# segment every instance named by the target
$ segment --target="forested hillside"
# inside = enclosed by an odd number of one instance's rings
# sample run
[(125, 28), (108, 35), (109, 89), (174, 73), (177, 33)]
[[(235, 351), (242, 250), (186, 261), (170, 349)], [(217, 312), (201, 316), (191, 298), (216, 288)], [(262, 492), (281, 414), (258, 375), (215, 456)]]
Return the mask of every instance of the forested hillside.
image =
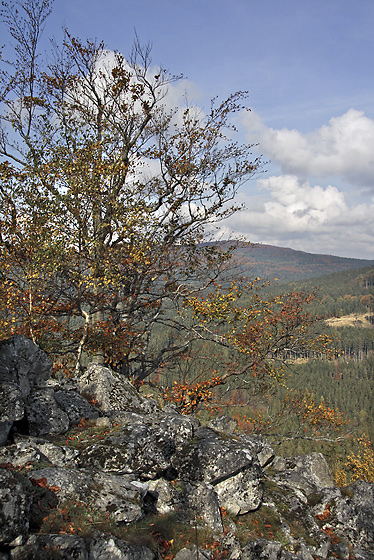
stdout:
[[(316, 360), (298, 360), (292, 366), (287, 382), (288, 387), (301, 390), (307, 389), (316, 403), (325, 402), (329, 407), (341, 409), (349, 423), (349, 430), (354, 437), (363, 432), (368, 434), (372, 442), (374, 442), (374, 331), (373, 321), (374, 309), (374, 267), (367, 267), (361, 269), (341, 272), (301, 282), (270, 288), (281, 293), (286, 289), (295, 290), (316, 290), (317, 298), (314, 307), (316, 313), (328, 315), (328, 332), (336, 338), (336, 354), (333, 360), (322, 359)], [(325, 442), (316, 446), (326, 454), (331, 453), (333, 463), (339, 454), (346, 455), (352, 447), (349, 441), (344, 453), (341, 445), (337, 446)], [(271, 405), (276, 409), (285, 394), (285, 389), (279, 388), (276, 396)], [(302, 451), (311, 445), (299, 442), (293, 443), (292, 451)]]
[(283, 283), (328, 275), (337, 272), (344, 272), (350, 270), (374, 265), (374, 261), (350, 258), (343, 258), (330, 255), (316, 254), (263, 244), (259, 244), (243, 243), (236, 248), (234, 255), (238, 272), (248, 277), (257, 276), (274, 282), (274, 278)]
[[(334, 350), (330, 357), (321, 353), (302, 352), (290, 355), (283, 383), (278, 384), (262, 396), (255, 396), (253, 386), (249, 388), (243, 383), (231, 382), (230, 392), (226, 386), (222, 392), (216, 387), (219, 411), (228, 413), (236, 418), (244, 429), (262, 431), (267, 437), (273, 430), (273, 442), (282, 442), (282, 433), (287, 435), (279, 448), (284, 454), (303, 453), (313, 450), (321, 451), (328, 457), (332, 467), (343, 464), (357, 444), (357, 438), (365, 432), (374, 443), (373, 415), (374, 411), (374, 332), (373, 319), (374, 267), (367, 267), (361, 269), (344, 271), (321, 277), (288, 284), (276, 283), (264, 288), (261, 296), (265, 301), (271, 291), (273, 295), (297, 292), (316, 292), (316, 300), (310, 305), (313, 313), (327, 316), (325, 327), (328, 334), (333, 340)], [(170, 387), (175, 382), (187, 381), (195, 382), (210, 369), (215, 371), (218, 375), (222, 374), (213, 354), (202, 344), (198, 353), (183, 356), (177, 365), (164, 379)], [(327, 433), (327, 425), (322, 422), (320, 428), (307, 433), (308, 427), (301, 426), (300, 415), (306, 414), (307, 406), (322, 410), (336, 420), (335, 408), (343, 412), (345, 424), (340, 434)], [(339, 438), (343, 432), (351, 435), (347, 440)], [(203, 419), (206, 414), (202, 409), (199, 414)], [(292, 395), (299, 395), (289, 400), (290, 390)], [(257, 418), (257, 425), (250, 421)]]

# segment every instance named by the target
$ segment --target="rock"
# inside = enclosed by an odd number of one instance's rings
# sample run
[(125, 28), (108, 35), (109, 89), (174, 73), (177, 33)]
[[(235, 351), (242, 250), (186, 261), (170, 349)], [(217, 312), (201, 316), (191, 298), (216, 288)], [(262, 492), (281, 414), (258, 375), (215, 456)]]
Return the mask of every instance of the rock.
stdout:
[(19, 387), (22, 399), (29, 395), (32, 388), (41, 386), (50, 378), (52, 369), (52, 363), (45, 353), (36, 345), (31, 341), (20, 335), (17, 335), (9, 339), (0, 342), (0, 381), (6, 381), (15, 383)]
[(257, 509), (261, 503), (263, 495), (262, 472), (259, 465), (255, 465), (251, 468), (232, 476), (215, 485), (215, 489), (219, 498), (220, 504), (230, 513), (234, 515), (241, 515)]
[(175, 556), (174, 560), (211, 560), (211, 556), (207, 550), (198, 548), (195, 545), (192, 549), (182, 548)]
[(22, 441), (6, 447), (0, 448), (0, 464), (5, 464), (9, 463), (15, 466), (24, 466), (31, 463), (33, 464), (38, 463), (50, 463), (48, 457), (42, 453), (40, 449), (33, 445), (28, 441)]
[(97, 507), (110, 514), (117, 523), (131, 523), (139, 520), (143, 518), (145, 513), (155, 509), (156, 498), (148, 493), (147, 486), (140, 484), (129, 477), (118, 476), (106, 473), (97, 473), (93, 478), (96, 488), (100, 488), (99, 492), (93, 492), (93, 498), (92, 503)]
[(43, 384), (51, 375), (52, 364), (46, 355), (33, 343), (22, 336), (17, 335), (9, 339), (0, 342), (0, 445), (4, 445), (7, 441), (9, 435), (14, 422), (22, 419), (24, 415), (24, 404), (23, 399), (28, 396), (33, 388)]
[(88, 560), (88, 552), (83, 538), (75, 535), (50, 535), (36, 534), (30, 536), (25, 544), (16, 548), (11, 551), (11, 560), (49, 560), (53, 558), (64, 560)]
[(238, 422), (234, 419), (224, 415), (222, 415), (215, 418), (209, 422), (208, 427), (216, 431), (225, 433), (230, 434), (234, 433), (238, 426)]
[(192, 508), (194, 514), (201, 518), (205, 521), (206, 525), (216, 532), (223, 532), (223, 527), (220, 509), (220, 502), (217, 494), (211, 485), (204, 483), (199, 483), (201, 484), (189, 485), (185, 488), (186, 490), (188, 506)]
[(156, 499), (148, 493), (147, 488), (129, 476), (117, 476), (112, 474), (100, 472), (91, 472), (81, 469), (69, 469), (57, 467), (49, 467), (35, 471), (29, 471), (28, 478), (38, 480), (45, 479), (47, 487), (58, 487), (58, 496), (60, 500), (74, 500), (99, 509), (112, 516), (115, 521), (130, 523), (141, 519), (148, 510), (155, 506)]
[(25, 404), (25, 409), (28, 426), (28, 431), (30, 435), (38, 436), (48, 434), (62, 434), (68, 431), (70, 424), (68, 415), (58, 406), (55, 398), (53, 389), (46, 388), (32, 392), (27, 398)]
[(294, 485), (298, 479), (303, 486), (304, 484), (304, 489), (310, 493), (334, 486), (334, 482), (329, 468), (325, 458), (321, 453), (314, 453), (305, 456), (287, 457), (277, 457), (272, 464), (272, 468), (277, 471), (282, 472), (282, 477), (287, 476), (291, 479)]
[(24, 412), (24, 406), (20, 388), (16, 383), (5, 381), (0, 381), (0, 423), (6, 422), (11, 423), (16, 420), (20, 420), (23, 416)]
[(238, 436), (240, 440), (245, 445), (252, 450), (257, 457), (261, 467), (264, 467), (270, 464), (273, 460), (275, 456), (273, 447), (264, 439), (258, 436), (250, 436), (246, 434), (239, 434)]
[[(359, 480), (342, 491), (335, 487), (325, 459), (318, 453), (298, 457), (274, 458), (273, 448), (263, 439), (235, 431), (236, 423), (224, 415), (215, 419), (206, 427), (202, 427), (196, 418), (183, 416), (171, 404), (160, 410), (153, 401), (138, 393), (127, 380), (105, 367), (92, 364), (80, 380), (58, 381), (50, 378), (50, 362), (37, 347), (22, 337), (15, 337), (0, 344), (0, 444), (0, 545), (0, 560), (11, 560), (55, 558), (85, 560), (121, 559), (130, 560), (154, 560), (163, 553), (156, 543), (157, 535), (169, 541), (174, 530), (184, 523), (189, 534), (197, 518), (201, 537), (210, 532), (215, 541), (213, 549), (191, 547), (180, 550), (168, 549), (167, 555), (175, 554), (177, 560), (226, 558), (230, 560), (326, 560), (339, 559), (374, 560), (374, 485)], [(87, 514), (93, 519), (109, 519), (105, 529), (113, 534), (98, 533), (94, 520), (91, 532), (82, 537), (74, 534), (41, 534), (50, 521), (62, 518), (75, 532), (74, 516)], [(141, 521), (140, 543), (127, 542), (126, 527)], [(238, 540), (243, 524), (247, 542), (243, 547)], [(72, 425), (78, 425), (68, 435), (61, 437)], [(87, 401), (87, 397), (96, 399), (95, 407)], [(167, 515), (167, 520), (157, 520), (158, 515)], [(265, 476), (262, 468), (270, 465)]]
[(71, 447), (60, 445), (55, 445), (50, 442), (44, 442), (36, 437), (35, 445), (41, 452), (54, 466), (61, 467), (65, 467), (74, 468), (78, 466), (78, 458), (80, 454), (78, 450), (72, 449)]
[(156, 560), (156, 556), (150, 549), (145, 546), (124, 542), (115, 537), (103, 535), (95, 538), (91, 541), (89, 549), (89, 560)]
[(219, 496), (220, 504), (233, 514), (244, 513), (256, 509), (260, 505), (263, 493), (262, 486), (262, 470), (255, 455), (239, 438), (221, 435), (208, 428), (200, 428), (196, 434), (196, 441), (188, 443), (186, 447), (172, 458), (172, 464), (181, 477), (185, 477), (189, 480), (206, 482), (212, 485)]
[(261, 539), (255, 539), (247, 544), (244, 549), (241, 559), (242, 560), (301, 560), (301, 557), (288, 551), (283, 549), (282, 545), (278, 542)]
[(97, 444), (90, 445), (80, 453), (80, 464), (89, 467), (119, 474), (127, 474), (134, 473), (147, 479), (151, 479), (163, 475), (169, 478), (172, 469), (171, 458), (185, 445), (190, 441), (194, 434), (194, 424), (190, 419), (184, 416), (170, 416), (159, 413), (149, 414), (145, 416), (133, 413), (117, 412), (112, 417), (112, 425), (119, 426), (117, 430), (111, 431)]
[[(14, 418), (9, 418), (9, 421), (0, 422), (0, 446), (1, 446), (5, 445), (8, 441), (9, 435), (13, 426)], [(0, 393), (1, 391), (1, 386), (0, 388)]]
[(182, 490), (181, 486), (174, 485), (163, 478), (158, 478), (158, 479), (149, 481), (148, 484), (149, 491), (154, 494), (156, 511), (163, 516), (174, 511), (181, 503), (183, 498), (182, 495)]
[(95, 398), (102, 411), (106, 413), (120, 410), (132, 412), (137, 412), (146, 414), (155, 411), (157, 407), (156, 403), (145, 398), (140, 395), (129, 381), (118, 373), (114, 372), (108, 368), (97, 364), (91, 364), (79, 380), (79, 387), (81, 393)]
[(333, 508), (333, 515), (336, 516), (337, 523), (336, 530), (337, 534), (344, 536), (348, 539), (350, 544), (359, 552), (363, 553), (374, 551), (374, 484), (362, 481), (356, 481), (345, 489), (345, 495), (340, 500), (336, 500), (335, 508)]
[(70, 425), (79, 423), (82, 418), (87, 419), (97, 419), (100, 415), (99, 410), (94, 407), (84, 398), (73, 390), (67, 391), (59, 390), (54, 392), (54, 397), (59, 407), (67, 414)]
[(20, 535), (27, 536), (29, 529), (29, 518), (32, 502), (32, 497), (28, 487), (23, 478), (15, 472), (4, 469), (0, 469), (0, 544), (9, 544)]

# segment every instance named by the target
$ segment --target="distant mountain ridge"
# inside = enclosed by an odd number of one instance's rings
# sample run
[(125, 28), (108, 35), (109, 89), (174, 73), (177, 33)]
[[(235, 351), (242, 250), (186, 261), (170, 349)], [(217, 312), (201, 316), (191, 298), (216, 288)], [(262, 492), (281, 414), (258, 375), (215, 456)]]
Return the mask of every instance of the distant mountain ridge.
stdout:
[(374, 266), (374, 260), (359, 259), (309, 253), (289, 248), (285, 248), (264, 244), (257, 244), (245, 243), (238, 246), (234, 252), (234, 259), (236, 268), (236, 272), (249, 278), (258, 277), (272, 281), (276, 278), (279, 282), (284, 283), (322, 276), (337, 272), (359, 268)]

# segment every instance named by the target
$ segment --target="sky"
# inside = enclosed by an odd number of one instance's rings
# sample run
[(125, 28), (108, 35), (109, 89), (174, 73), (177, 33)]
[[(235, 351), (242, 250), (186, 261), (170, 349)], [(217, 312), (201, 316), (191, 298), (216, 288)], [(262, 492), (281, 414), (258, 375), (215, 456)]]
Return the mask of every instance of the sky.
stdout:
[(60, 37), (62, 26), (66, 26), (74, 36), (102, 39), (108, 49), (118, 50), (126, 56), (130, 53), (135, 31), (142, 43), (152, 43), (152, 62), (186, 78), (180, 85), (204, 108), (208, 109), (211, 97), (224, 98), (238, 90), (247, 90), (250, 110), (236, 116), (239, 140), (256, 145), (253, 149), (254, 156), (261, 154), (266, 163), (259, 174), (241, 188), (238, 198), (247, 208), (222, 225), (225, 237), (231, 233), (243, 235), (250, 241), (317, 253), (356, 258), (374, 259), (374, 34), (374, 0), (366, 0), (125, 0), (55, 0), (53, 11), (46, 25), (45, 35)]

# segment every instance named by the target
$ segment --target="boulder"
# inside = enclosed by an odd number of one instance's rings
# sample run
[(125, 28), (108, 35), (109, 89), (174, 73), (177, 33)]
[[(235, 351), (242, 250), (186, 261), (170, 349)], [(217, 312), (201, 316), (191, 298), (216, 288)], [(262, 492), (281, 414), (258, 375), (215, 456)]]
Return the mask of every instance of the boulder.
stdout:
[(126, 476), (117, 476), (109, 473), (93, 472), (81, 469), (69, 469), (57, 467), (48, 467), (27, 473), (30, 480), (39, 481), (44, 479), (47, 487), (57, 488), (58, 496), (61, 501), (68, 500), (74, 500), (99, 509), (112, 516), (117, 523), (130, 523), (142, 519), (145, 513), (154, 508), (155, 498), (148, 493), (148, 488), (132, 477)]
[(333, 478), (325, 458), (321, 453), (314, 453), (305, 456), (287, 457), (277, 457), (272, 463), (272, 468), (277, 471), (282, 473), (282, 478), (289, 481), (294, 487), (299, 483), (300, 487), (308, 493), (312, 493), (326, 488), (330, 488), (334, 486)]
[(234, 433), (238, 426), (238, 422), (234, 419), (226, 415), (222, 415), (215, 418), (209, 422), (208, 427), (218, 432), (227, 433), (225, 434), (230, 434)]
[(32, 392), (27, 398), (25, 402), (25, 410), (28, 427), (28, 434), (38, 436), (48, 434), (62, 434), (68, 431), (70, 424), (68, 415), (59, 407), (55, 398), (54, 390), (49, 388), (43, 388)]
[(91, 364), (79, 380), (79, 388), (81, 393), (94, 398), (102, 411), (106, 413), (122, 410), (124, 411), (137, 412), (145, 414), (153, 412), (157, 409), (156, 403), (140, 395), (132, 384), (128, 380), (118, 373), (114, 372), (108, 368), (97, 364)]
[(100, 535), (92, 540), (89, 547), (89, 560), (156, 560), (156, 555), (148, 547), (136, 544), (125, 542), (115, 537), (106, 535)]
[(20, 536), (27, 536), (29, 531), (29, 516), (32, 504), (32, 496), (28, 486), (24, 478), (17, 473), (6, 469), (0, 469), (0, 545), (8, 545)]
[(60, 390), (54, 391), (54, 397), (59, 407), (68, 417), (70, 425), (78, 424), (82, 418), (87, 419), (96, 419), (100, 417), (100, 411), (89, 403), (88, 401), (74, 390)]
[(22, 336), (17, 335), (9, 339), (0, 342), (0, 446), (6, 443), (14, 422), (21, 420), (24, 415), (24, 399), (29, 396), (32, 389), (41, 385), (50, 377), (52, 368), (51, 362), (44, 352), (43, 352), (31, 341)]
[(15, 444), (0, 448), (0, 464), (10, 464), (17, 467), (24, 466), (28, 464), (43, 463), (47, 464), (51, 462), (45, 454), (36, 446), (29, 441), (19, 441)]
[(261, 502), (263, 492), (262, 485), (262, 470), (255, 454), (240, 439), (233, 436), (227, 436), (216, 432), (209, 428), (200, 428), (196, 433), (196, 439), (191, 441), (178, 453), (172, 457), (172, 465), (179, 474), (179, 476), (192, 481), (199, 481), (211, 484), (217, 493), (220, 501), (220, 505), (235, 515), (244, 513), (258, 508)]
[(42, 386), (50, 378), (52, 369), (52, 363), (45, 353), (35, 344), (30, 340), (20, 335), (16, 335), (9, 339), (0, 342), (0, 381), (6, 381), (15, 383), (19, 388), (22, 398), (27, 397), (30, 393), (32, 388)]
[(25, 544), (13, 549), (10, 556), (11, 560), (49, 560), (52, 558), (63, 560), (88, 560), (88, 553), (84, 539), (75, 535), (52, 535), (34, 534), (29, 537)]
[(344, 494), (340, 500), (336, 500), (332, 513), (336, 519), (336, 532), (340, 535), (345, 536), (358, 553), (364, 554), (374, 551), (374, 484), (362, 481), (356, 481), (344, 490)]
[(188, 444), (194, 434), (194, 423), (187, 417), (179, 415), (172, 416), (156, 413), (141, 415), (133, 413), (118, 412), (111, 416), (113, 426), (118, 426), (118, 430), (112, 430), (97, 443), (88, 446), (82, 451), (79, 459), (82, 466), (120, 474), (129, 474), (134, 473), (146, 479), (152, 479), (163, 475), (167, 477), (171, 477), (172, 465), (172, 458), (183, 446)]

